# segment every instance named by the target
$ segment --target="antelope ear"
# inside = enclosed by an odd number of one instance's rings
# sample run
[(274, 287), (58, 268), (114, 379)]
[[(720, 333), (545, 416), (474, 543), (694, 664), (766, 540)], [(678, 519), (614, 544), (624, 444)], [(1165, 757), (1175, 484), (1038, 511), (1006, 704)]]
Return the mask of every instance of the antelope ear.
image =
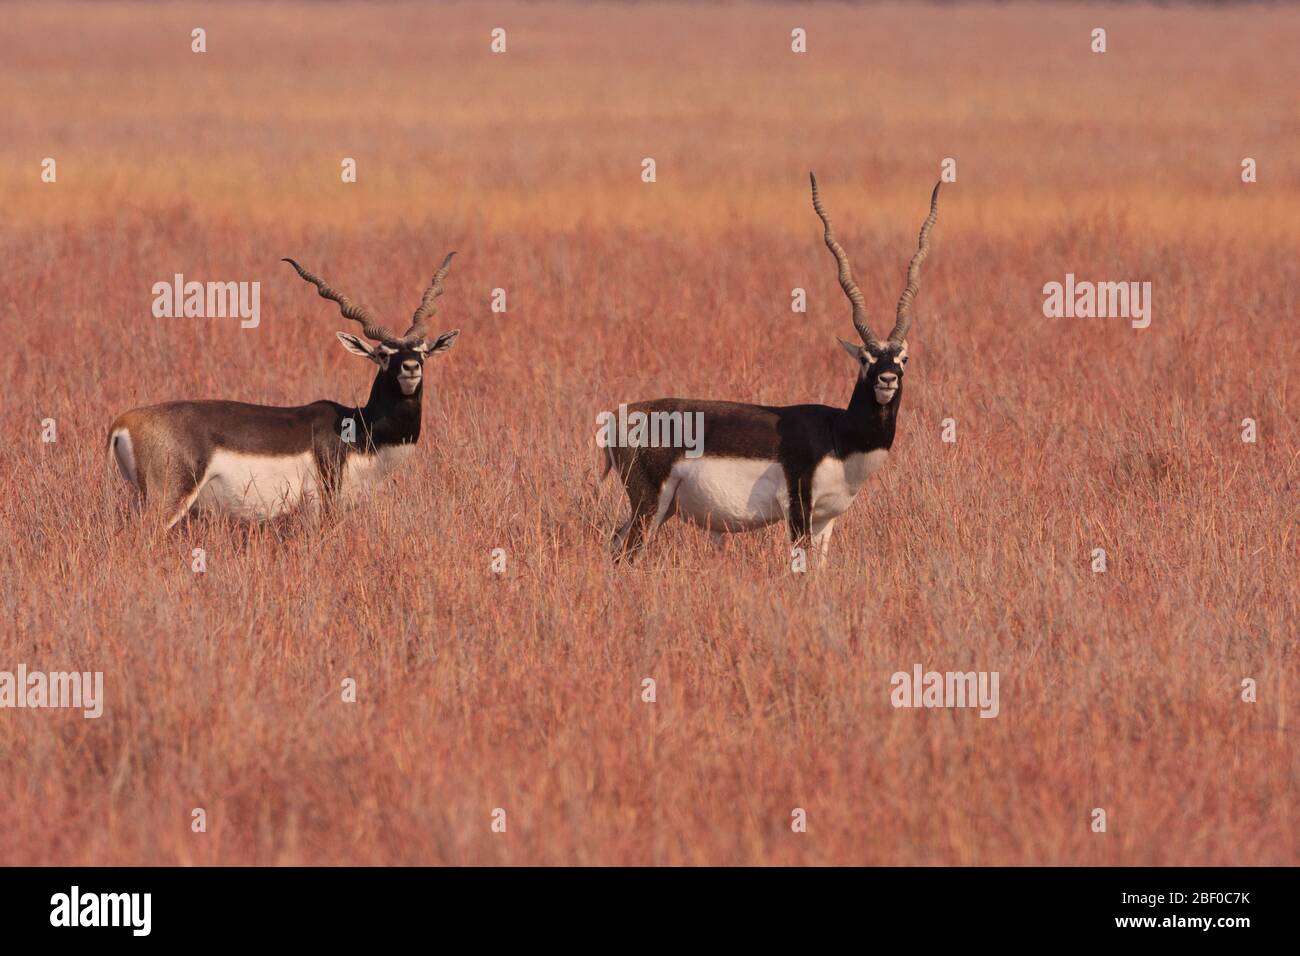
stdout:
[(860, 346), (842, 339), (838, 339), (839, 343), (850, 356), (860, 363), (866, 360), (864, 349)]
[(459, 328), (442, 334), (437, 339), (430, 343), (425, 343), (423, 349), (426, 355), (431, 355), (448, 350), (452, 345), (460, 333)]
[(374, 349), (356, 335), (339, 330), (336, 334), (342, 344), (349, 352), (378, 362), (379, 358)]

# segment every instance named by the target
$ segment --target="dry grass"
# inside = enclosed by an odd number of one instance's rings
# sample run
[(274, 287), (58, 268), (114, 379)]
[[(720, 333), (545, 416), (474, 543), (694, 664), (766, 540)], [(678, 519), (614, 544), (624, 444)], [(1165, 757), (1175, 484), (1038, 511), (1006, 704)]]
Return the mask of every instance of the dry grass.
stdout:
[[(1272, 8), (515, 6), (131, 7), (8, 6), (0, 47), (3, 297), (5, 414), (0, 425), (0, 667), (104, 670), (109, 703), (98, 722), (61, 712), (0, 711), (0, 817), (5, 863), (233, 863), (1296, 864), (1297, 858), (1297, 270), (1300, 169), (1294, 150), (1300, 13)], [(625, 506), (612, 483), (597, 490), (589, 437), (596, 412), (622, 401), (674, 394), (775, 403), (846, 401), (854, 373), (832, 338), (852, 331), (805, 189), (814, 167), (880, 327), (888, 316), (941, 157), (959, 158), (926, 268), (896, 454), (838, 526), (829, 570), (794, 576), (781, 529), (736, 538), (718, 555), (700, 533), (673, 523), (634, 571), (612, 569), (604, 542)], [(255, 529), (196, 519), (160, 541), (143, 529), (102, 454), (106, 425), (120, 410), (168, 398), (227, 397), (277, 404), (364, 397), (370, 373), (332, 340), (342, 322), (277, 260), (290, 254), (393, 317), (409, 311), (443, 250), (459, 248), (440, 325), (465, 329), (426, 396), (427, 437), (384, 499), (317, 530), (293, 520)], [(1002, 715), (890, 709), (888, 675), (913, 665), (1001, 671)], [(150, 285), (179, 271), (191, 278), (261, 280), (263, 325), (152, 318)], [(1154, 324), (1041, 318), (1041, 284), (1065, 276), (1154, 282)], [(1099, 22), (1110, 30), (1110, 54), (1090, 55), (1086, 35)], [(487, 53), (488, 30), (508, 28), (509, 54)], [(787, 52), (794, 25), (809, 29), (809, 55)], [(791, 287), (809, 288), (808, 316), (789, 313)], [(359, 159), (360, 183), (339, 183), (341, 157)], [(187, 51), (192, 26), (207, 27), (210, 53)], [(1241, 157), (1259, 160), (1260, 183), (1239, 183)], [(41, 157), (58, 159), (58, 184), (38, 182)], [(508, 315), (487, 311), (495, 286), (509, 289)], [(809, 810), (809, 833), (789, 832), (792, 807)], [(658, 160), (659, 183), (640, 183), (641, 157)], [(493, 807), (509, 811), (506, 835), (488, 832)], [(1245, 676), (1259, 681), (1259, 703), (1237, 700)], [(1095, 806), (1110, 811), (1107, 835), (1087, 827)], [(342, 678), (358, 680), (360, 702), (339, 702)], [(1238, 439), (1245, 416), (1259, 420), (1258, 444)], [(510, 555), (505, 577), (488, 572), (495, 547)], [(645, 676), (658, 679), (657, 704), (637, 699)], [(1108, 550), (1109, 573), (1090, 572), (1092, 548)], [(44, 417), (58, 420), (58, 444), (39, 442)], [(209, 833), (188, 830), (196, 806), (209, 811)], [(193, 547), (207, 549), (208, 573), (190, 573)], [(958, 444), (939, 441), (944, 417), (957, 419)]]

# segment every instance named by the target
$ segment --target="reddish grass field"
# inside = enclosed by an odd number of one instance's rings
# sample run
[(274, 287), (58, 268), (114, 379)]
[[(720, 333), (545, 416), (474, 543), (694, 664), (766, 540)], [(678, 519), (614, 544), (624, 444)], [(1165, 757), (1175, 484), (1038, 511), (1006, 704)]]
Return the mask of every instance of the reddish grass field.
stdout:
[[(1294, 864), (1300, 861), (1296, 687), (1300, 160), (1295, 156), (1300, 15), (1295, 8), (693, 6), (129, 5), (8, 5), (0, 61), (4, 415), (0, 422), (0, 669), (103, 670), (106, 713), (0, 710), (0, 862), (8, 864)], [(595, 414), (623, 402), (672, 395), (778, 404), (847, 402), (855, 371), (834, 340), (854, 333), (806, 189), (813, 168), (882, 335), (943, 158), (957, 159), (923, 275), (898, 436), (891, 459), (838, 524), (828, 568), (795, 575), (782, 527), (735, 538), (718, 554), (701, 532), (671, 521), (641, 564), (615, 569), (605, 543), (627, 506), (614, 481), (596, 485)], [(411, 310), (445, 250), (460, 250), (435, 327), (464, 330), (455, 348), (432, 364), (419, 450), (377, 500), (318, 526), (293, 518), (255, 527), (200, 516), (157, 536), (104, 458), (107, 424), (124, 409), (170, 399), (219, 397), (274, 404), (364, 400), (372, 369), (333, 339), (347, 324), (278, 260), (291, 255), (398, 324)], [(913, 666), (1001, 673), (1001, 714), (891, 708), (889, 675)], [(194, 280), (261, 281), (261, 322), (153, 318), (151, 285), (179, 272)], [(1043, 318), (1042, 286), (1065, 277), (1153, 283), (1153, 321)], [(1107, 27), (1109, 52), (1089, 52), (1092, 27)], [(790, 52), (791, 28), (808, 30), (808, 53)], [(790, 311), (792, 288), (808, 289), (808, 314)], [(207, 29), (208, 53), (189, 52), (193, 27)], [(358, 160), (358, 182), (340, 182), (342, 158)], [(507, 28), (507, 53), (488, 51), (496, 26)], [(1242, 158), (1258, 161), (1258, 183), (1241, 182)], [(657, 160), (657, 183), (641, 182), (642, 158)], [(192, 548), (206, 549), (207, 573), (191, 572)], [(507, 289), (508, 312), (489, 310), (496, 287)], [(807, 833), (791, 832), (794, 807), (807, 810)]]

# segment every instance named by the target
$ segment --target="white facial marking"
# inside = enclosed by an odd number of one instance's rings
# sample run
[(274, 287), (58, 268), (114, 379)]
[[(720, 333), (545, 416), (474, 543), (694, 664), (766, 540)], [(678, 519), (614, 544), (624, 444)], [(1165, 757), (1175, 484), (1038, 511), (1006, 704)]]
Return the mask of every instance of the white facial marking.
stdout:
[(193, 506), (249, 519), (264, 519), (284, 513), (303, 502), (317, 499), (318, 481), (314, 457), (310, 452), (287, 456), (250, 455), (226, 450), (216, 450), (201, 481)]
[(674, 483), (678, 513), (683, 519), (712, 530), (745, 531), (766, 526), (785, 519), (790, 503), (784, 471), (779, 464), (770, 460), (704, 457), (679, 460), (673, 467), (669, 481), (665, 483), (665, 490)]
[(343, 473), (341, 493), (345, 499), (363, 497), (372, 492), (383, 480), (406, 461), (417, 446), (412, 443), (384, 446), (374, 454), (354, 454), (348, 456)]

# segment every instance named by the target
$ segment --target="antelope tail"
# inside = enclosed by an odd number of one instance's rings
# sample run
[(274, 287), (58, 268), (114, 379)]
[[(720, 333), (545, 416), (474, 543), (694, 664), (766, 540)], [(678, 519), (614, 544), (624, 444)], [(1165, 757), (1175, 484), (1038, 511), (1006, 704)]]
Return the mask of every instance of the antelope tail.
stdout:
[(612, 469), (614, 465), (613, 451), (611, 447), (607, 446), (598, 448), (601, 460), (601, 469), (597, 480), (597, 484), (603, 483)]

